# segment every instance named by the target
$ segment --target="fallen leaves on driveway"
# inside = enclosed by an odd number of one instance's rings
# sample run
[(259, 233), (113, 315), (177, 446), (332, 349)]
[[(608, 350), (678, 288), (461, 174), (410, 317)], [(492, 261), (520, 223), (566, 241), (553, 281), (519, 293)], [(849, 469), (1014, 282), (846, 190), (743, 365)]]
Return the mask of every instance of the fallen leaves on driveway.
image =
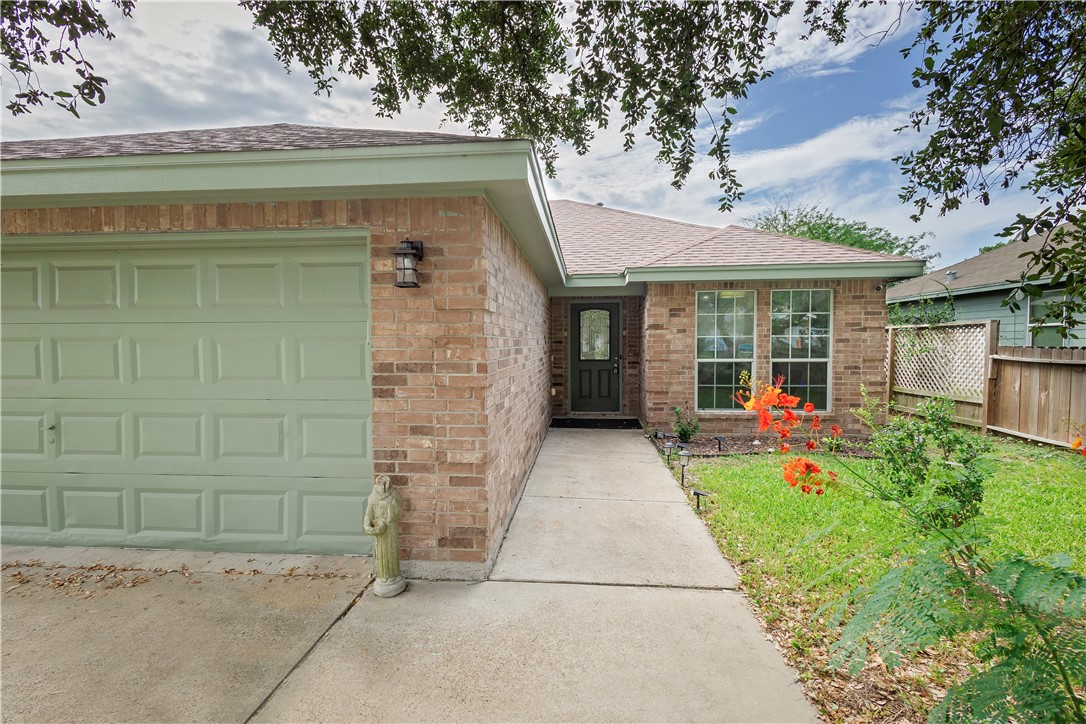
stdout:
[(58, 563), (46, 564), (39, 560), (27, 561), (14, 561), (2, 564), (4, 570), (15, 568), (14, 572), (7, 574), (7, 579), (12, 585), (4, 589), (4, 594), (13, 593), (21, 596), (19, 589), (34, 582), (39, 586), (61, 591), (67, 596), (76, 596), (88, 598), (106, 591), (119, 588), (132, 588), (151, 581), (151, 575), (162, 576), (174, 573), (181, 575), (197, 585), (200, 581), (191, 579), (191, 573), (185, 565), (177, 569), (165, 569), (157, 568), (150, 571), (130, 566), (117, 566), (98, 563), (84, 566), (68, 566)]

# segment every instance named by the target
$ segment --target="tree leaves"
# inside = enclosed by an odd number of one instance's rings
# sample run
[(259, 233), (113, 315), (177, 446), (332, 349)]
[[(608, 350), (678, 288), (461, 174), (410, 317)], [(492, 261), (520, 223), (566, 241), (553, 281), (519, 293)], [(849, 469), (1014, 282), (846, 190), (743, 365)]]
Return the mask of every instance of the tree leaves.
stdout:
[(885, 228), (871, 226), (865, 222), (845, 219), (815, 205), (792, 208), (786, 205), (778, 205), (773, 208), (743, 221), (756, 228), (781, 234), (823, 241), (872, 251), (924, 260), (929, 267), (932, 260), (939, 257), (939, 253), (931, 251), (930, 246), (923, 241), (932, 235), (927, 233), (905, 237), (897, 236)]
[[(70, 0), (55, 2), (17, 0), (0, 3), (0, 52), (4, 59), (4, 64), (20, 88), (6, 108), (15, 116), (27, 113), (49, 100), (79, 118), (78, 103), (94, 106), (105, 101), (105, 87), (107, 79), (94, 73), (94, 67), (84, 58), (79, 42), (86, 37), (100, 36), (108, 40), (115, 36), (95, 3)], [(61, 89), (49, 91), (41, 87), (37, 72), (38, 67), (49, 65), (61, 65), (71, 62), (79, 82), (71, 86), (76, 93)], [(126, 18), (130, 16), (136, 0), (111, 0)]]

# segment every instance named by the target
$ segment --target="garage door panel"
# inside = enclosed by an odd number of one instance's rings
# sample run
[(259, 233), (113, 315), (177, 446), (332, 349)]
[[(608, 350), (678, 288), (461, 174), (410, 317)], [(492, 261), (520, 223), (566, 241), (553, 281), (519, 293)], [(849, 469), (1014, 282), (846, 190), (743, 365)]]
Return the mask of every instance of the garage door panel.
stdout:
[(5, 255), (3, 274), (3, 306), (6, 323), (51, 323), (60, 311), (68, 321), (88, 323), (174, 321), (266, 321), (271, 310), (279, 321), (366, 321), (369, 317), (369, 263), (363, 255), (353, 254), (341, 247), (317, 247), (310, 249), (247, 249), (236, 254), (203, 250), (176, 251), (60, 252), (19, 252)]
[(63, 473), (106, 473), (123, 463), (125, 472), (146, 474), (241, 475), (358, 478), (373, 476), (370, 422), (373, 404), (367, 401), (185, 400), (124, 400), (64, 399), (56, 400), (7, 400), (2, 417), (5, 473), (10, 470)]
[(6, 543), (172, 547), (238, 551), (371, 553), (361, 522), (373, 476), (368, 253), (361, 230), (350, 243), (313, 246), (280, 244), (285, 238), (269, 231), (267, 247), (133, 249), (155, 241), (144, 235), (117, 249), (8, 251), (3, 254), (2, 415), (3, 486), (0, 490), (0, 521)]
[(0, 273), (0, 301), (4, 312), (31, 311), (38, 312), (43, 308), (42, 291), (42, 264), (35, 262), (10, 262), (6, 260)]
[(60, 476), (38, 473), (5, 473), (5, 485), (0, 491), (0, 516), (6, 543), (19, 545), (54, 544), (103, 546), (110, 545), (194, 548), (208, 550), (300, 552), (319, 551), (334, 553), (372, 554), (372, 540), (361, 530), (370, 481), (273, 477), (137, 476), (84, 474)]
[(154, 324), (51, 324), (47, 336), (33, 335), (42, 325), (14, 324), (4, 326), (2, 375), (5, 396), (17, 398), (89, 397), (186, 399), (208, 397), (243, 399), (370, 399), (369, 323), (311, 323), (273, 324), (196, 323)]
[(55, 262), (50, 265), (52, 276), (50, 307), (54, 310), (89, 310), (100, 311), (121, 309), (122, 291), (120, 279), (121, 270), (118, 262), (105, 264), (98, 262)]

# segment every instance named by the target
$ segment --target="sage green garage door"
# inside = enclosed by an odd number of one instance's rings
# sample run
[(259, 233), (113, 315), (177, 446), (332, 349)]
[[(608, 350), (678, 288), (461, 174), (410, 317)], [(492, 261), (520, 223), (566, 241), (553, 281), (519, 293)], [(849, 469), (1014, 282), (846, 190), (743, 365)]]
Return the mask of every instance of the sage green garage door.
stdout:
[(3, 324), (2, 531), (5, 543), (171, 547), (242, 551), (369, 552), (361, 523), (372, 478), (368, 250), (357, 234), (352, 244), (315, 247), (187, 248), (4, 253), (2, 273)]

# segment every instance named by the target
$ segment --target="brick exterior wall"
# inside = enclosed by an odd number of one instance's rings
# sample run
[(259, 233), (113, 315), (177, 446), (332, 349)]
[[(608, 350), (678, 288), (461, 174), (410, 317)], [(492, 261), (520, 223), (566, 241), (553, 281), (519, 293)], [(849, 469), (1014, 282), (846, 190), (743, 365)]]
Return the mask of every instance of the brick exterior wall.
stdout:
[[(885, 279), (862, 280), (844, 280), (748, 282), (662, 283), (648, 285), (643, 325), (643, 406), (641, 414), (642, 423), (670, 431), (674, 420), (673, 409), (676, 405), (692, 410), (695, 392), (695, 312), (696, 292), (716, 290), (757, 290), (754, 377), (767, 381), (770, 373), (770, 291), (776, 289), (831, 289), (833, 294), (831, 373), (831, 413), (823, 415), (826, 425), (837, 424), (852, 436), (865, 431), (850, 411), (862, 405), (861, 384), (877, 399), (885, 399), (886, 389), (885, 355), (887, 314), (883, 291), (875, 291), (876, 285), (885, 284)], [(750, 415), (735, 412), (698, 412), (702, 433), (752, 435), (757, 428)]]
[(622, 367), (621, 416), (640, 417), (642, 368), (642, 330), (643, 298), (636, 295), (616, 298), (582, 297), (554, 297), (550, 299), (551, 369), (551, 386), (556, 390), (551, 402), (551, 411), (554, 416), (566, 416), (570, 414), (569, 365), (570, 356), (569, 337), (571, 304), (584, 301), (617, 301), (621, 302)]
[[(400, 541), (408, 575), (483, 578), (497, 551), (503, 527), (548, 425), (546, 355), (547, 307), (544, 289), (484, 198), (472, 197), (126, 206), (2, 211), (3, 234), (105, 233), (245, 229), (278, 229), (360, 226), (370, 231), (373, 389), (374, 407), (372, 430), (375, 472), (389, 474), (405, 498)], [(425, 242), (419, 289), (395, 289), (392, 249), (406, 236)]]
[(485, 319), (488, 374), (486, 401), (489, 452), (486, 485), (489, 514), (486, 538), (490, 543), (488, 566), (493, 562), (517, 501), (548, 429), (550, 416), (548, 349), (549, 311), (546, 288), (535, 274), (528, 261), (494, 213), (488, 209), (484, 225), (485, 257), (489, 291)]

